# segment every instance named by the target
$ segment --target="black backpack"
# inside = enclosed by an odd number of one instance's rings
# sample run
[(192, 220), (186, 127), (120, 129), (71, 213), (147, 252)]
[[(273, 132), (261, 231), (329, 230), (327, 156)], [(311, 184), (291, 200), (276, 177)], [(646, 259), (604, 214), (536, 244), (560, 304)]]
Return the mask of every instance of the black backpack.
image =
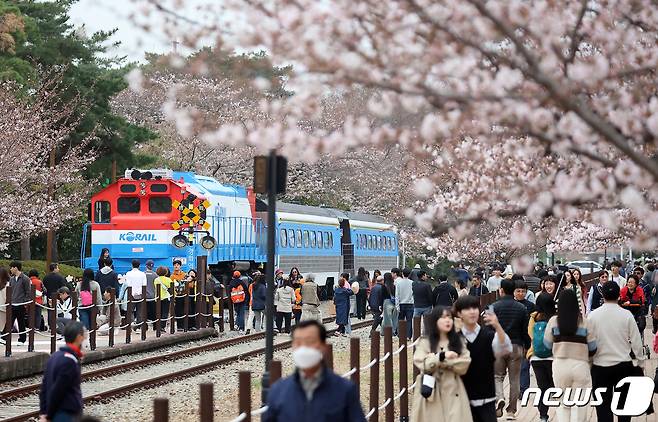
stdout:
[(436, 289), (435, 302), (435, 306), (443, 306), (450, 307), (453, 305), (457, 298), (453, 296), (449, 284), (444, 282), (439, 284)]

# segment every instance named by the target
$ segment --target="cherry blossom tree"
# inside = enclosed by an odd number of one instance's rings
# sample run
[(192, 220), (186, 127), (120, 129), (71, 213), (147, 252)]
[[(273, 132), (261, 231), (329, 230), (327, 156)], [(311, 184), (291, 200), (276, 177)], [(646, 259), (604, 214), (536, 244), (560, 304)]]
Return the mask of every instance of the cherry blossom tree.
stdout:
[[(288, 84), (296, 95), (259, 104), (268, 119), (247, 119), (240, 128), (230, 124), (205, 130), (209, 123), (189, 109), (172, 107), (165, 117), (171, 121), (194, 120), (203, 139), (213, 144), (247, 145), (263, 150), (274, 148), (305, 161), (314, 161), (330, 150), (333, 154), (353, 154), (365, 147), (385, 148), (396, 143), (414, 154), (430, 154), (438, 168), (459, 167), (453, 183), (446, 185), (442, 170), (417, 180), (417, 190), (424, 201), (411, 207), (417, 224), (434, 240), (446, 234), (455, 242), (470, 238), (479, 224), (497, 224), (511, 220), (523, 222), (521, 239), (528, 242), (560, 235), (563, 224), (583, 222), (621, 236), (637, 248), (656, 248), (657, 240), (658, 162), (655, 149), (658, 136), (658, 98), (656, 90), (658, 11), (650, 0), (581, 1), (387, 0), (336, 0), (328, 3), (309, 0), (231, 0), (207, 6), (207, 12), (240, 17), (228, 22), (204, 25), (199, 36), (213, 35), (221, 44), (245, 48), (265, 48), (277, 62), (295, 64)], [(378, 90), (379, 96), (369, 103), (368, 111), (384, 119), (367, 119), (365, 109), (346, 117), (339, 128), (331, 130), (307, 124), (322, 117), (324, 91), (350, 90), (356, 86)], [(393, 125), (386, 118), (399, 106), (420, 117), (421, 123)], [(173, 7), (163, 0), (148, 3), (177, 21)], [(637, 222), (630, 233), (623, 230), (625, 217)], [(200, 39), (189, 34), (184, 39), (192, 44)]]
[(63, 104), (57, 94), (56, 83), (52, 82), (27, 98), (18, 98), (14, 85), (7, 83), (0, 84), (0, 195), (3, 199), (0, 205), (0, 248), (5, 249), (7, 244), (51, 228), (57, 228), (67, 221), (79, 216), (87, 199), (90, 187), (81, 174), (94, 157), (91, 153), (82, 154), (90, 140), (90, 138), (75, 146), (67, 145), (69, 136), (76, 126), (75, 99)]

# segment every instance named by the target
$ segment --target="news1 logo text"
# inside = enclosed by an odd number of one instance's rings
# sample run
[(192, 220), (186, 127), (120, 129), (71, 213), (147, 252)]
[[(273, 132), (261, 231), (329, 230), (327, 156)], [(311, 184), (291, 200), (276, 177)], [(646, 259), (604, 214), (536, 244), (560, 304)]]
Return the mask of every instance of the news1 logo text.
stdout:
[[(618, 416), (638, 416), (644, 414), (650, 406), (654, 392), (654, 381), (648, 377), (631, 376), (621, 379), (613, 389), (610, 405), (611, 411)], [(603, 398), (607, 388), (548, 388), (543, 396), (539, 388), (531, 387), (526, 390), (521, 399), (521, 405), (526, 406), (529, 402), (536, 407), (541, 402), (548, 407), (558, 407), (562, 405), (569, 407), (575, 406), (579, 407), (604, 405)], [(534, 394), (532, 402), (529, 401), (532, 394)]]

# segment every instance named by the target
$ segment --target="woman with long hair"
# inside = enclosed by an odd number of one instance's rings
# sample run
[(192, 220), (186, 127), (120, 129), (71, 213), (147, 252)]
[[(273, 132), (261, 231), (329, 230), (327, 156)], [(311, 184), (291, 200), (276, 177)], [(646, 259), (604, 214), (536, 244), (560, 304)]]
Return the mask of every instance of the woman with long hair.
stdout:
[(375, 269), (373, 272), (373, 276), (369, 284), (369, 291), (377, 282), (378, 277), (382, 275), (381, 271), (379, 269)]
[[(462, 338), (456, 330), (452, 310), (447, 307), (438, 306), (425, 316), (425, 333), (418, 345), (413, 357), (414, 364), (420, 371), (416, 381), (412, 402), (412, 420), (416, 422), (424, 422), (473, 421), (468, 398), (461, 376), (466, 373), (471, 361), (470, 354)], [(428, 383), (425, 379), (426, 374), (434, 378)]]
[[(292, 307), (295, 302), (295, 292), (289, 279), (284, 279), (283, 285), (276, 290), (275, 294), (274, 303), (276, 307), (276, 325), (279, 333), (291, 333), (291, 325)], [(285, 326), (283, 325), (285, 320)]]
[(102, 248), (102, 250), (98, 260), (98, 269), (101, 270), (105, 265), (105, 260), (110, 257), (110, 252), (108, 248)]
[(289, 274), (288, 279), (291, 283), (292, 284), (298, 282), (302, 279), (302, 275), (297, 267), (292, 267)]
[[(596, 353), (597, 345), (590, 325), (587, 319), (583, 318), (575, 291), (568, 288), (560, 293), (558, 305), (557, 314), (550, 319), (544, 331), (544, 345), (552, 350), (553, 358), (552, 366), (554, 386), (563, 389), (592, 388), (592, 380), (590, 371), (589, 358)], [(558, 421), (586, 421), (588, 412), (587, 407), (572, 406), (568, 408), (562, 404), (557, 410)]]
[[(95, 274), (93, 270), (88, 268), (83, 271), (82, 279), (79, 283), (76, 288), (79, 298), (77, 306), (78, 306), (78, 314), (80, 322), (89, 330), (91, 329), (91, 317), (92, 307), (99, 303), (99, 300), (102, 298), (99, 285), (94, 279)], [(96, 304), (93, 300), (93, 296), (94, 290), (96, 293)]]
[[(0, 266), (0, 333), (4, 333), (6, 325), (6, 311), (7, 307), (5, 306), (6, 302), (6, 292), (7, 294), (6, 286), (8, 285), (10, 277), (9, 272), (6, 268)], [(5, 344), (4, 338), (0, 337), (0, 344)]]
[(349, 318), (350, 296), (354, 295), (353, 291), (350, 287), (348, 281), (342, 277), (340, 277), (338, 286), (334, 290), (334, 302), (336, 309), (336, 323), (338, 326), (337, 335), (346, 335), (346, 327), (349, 323)]
[(394, 335), (397, 336), (398, 322), (398, 313), (395, 302), (395, 287), (394, 280), (390, 272), (386, 272), (384, 275), (383, 302), (383, 309), (382, 332), (384, 327), (392, 327)]
[(584, 313), (586, 313), (586, 306), (588, 297), (588, 291), (586, 286), (582, 278), (582, 273), (579, 268), (575, 268), (571, 270), (575, 284), (579, 285), (581, 290), (582, 300), (584, 304)]
[[(552, 351), (543, 344), (545, 329), (549, 320), (555, 313), (555, 303), (551, 295), (544, 292), (537, 296), (535, 305), (536, 311), (531, 313), (528, 326), (528, 333), (531, 339), (531, 346), (527, 353), (526, 358), (529, 360), (535, 374), (538, 386), (542, 392), (542, 396), (548, 388), (553, 388), (552, 367), (553, 362)], [(539, 406), (540, 422), (548, 422), (548, 407), (540, 400)]]
[(579, 308), (584, 315), (585, 311), (585, 302), (583, 298), (583, 290), (579, 284), (576, 281), (571, 271), (569, 269), (563, 273), (562, 280), (562, 290), (568, 289), (575, 290), (579, 304)]
[(356, 313), (357, 318), (362, 319), (366, 319), (366, 312), (367, 290), (369, 282), (368, 275), (364, 267), (360, 267), (357, 272), (357, 276), (355, 281), (357, 281), (359, 285), (359, 289), (356, 295)]

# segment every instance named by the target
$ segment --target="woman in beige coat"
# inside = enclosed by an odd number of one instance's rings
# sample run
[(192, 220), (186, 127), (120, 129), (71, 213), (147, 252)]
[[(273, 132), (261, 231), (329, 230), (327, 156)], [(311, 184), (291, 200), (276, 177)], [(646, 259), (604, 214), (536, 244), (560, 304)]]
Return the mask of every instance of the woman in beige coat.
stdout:
[[(471, 361), (470, 354), (462, 339), (456, 331), (453, 316), (451, 310), (445, 307), (435, 307), (433, 311), (425, 317), (426, 336), (421, 339), (414, 353), (414, 364), (420, 371), (413, 394), (412, 409), (412, 422), (472, 422), (472, 417), (468, 397), (461, 378), (467, 371)], [(424, 397), (421, 393), (424, 375), (432, 375), (434, 387), (428, 397)]]

